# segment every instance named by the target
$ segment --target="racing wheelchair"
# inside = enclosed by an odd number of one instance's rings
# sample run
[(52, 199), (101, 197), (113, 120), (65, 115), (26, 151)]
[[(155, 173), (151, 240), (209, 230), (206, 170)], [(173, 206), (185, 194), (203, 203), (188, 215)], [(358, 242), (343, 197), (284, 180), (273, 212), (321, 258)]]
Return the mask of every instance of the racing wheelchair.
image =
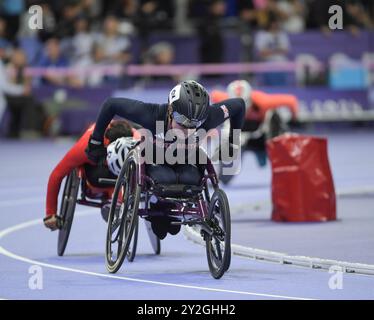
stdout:
[[(199, 185), (169, 184), (158, 184), (146, 172), (146, 165), (142, 160), (140, 147), (138, 142), (129, 152), (118, 176), (114, 190), (107, 226), (106, 253), (106, 268), (111, 273), (116, 273), (121, 267), (125, 258), (131, 250), (131, 245), (139, 218), (145, 219), (157, 216), (165, 216), (173, 219), (172, 224), (199, 226), (201, 235), (206, 243), (206, 252), (210, 273), (214, 278), (219, 279), (229, 269), (231, 258), (231, 227), (229, 203), (225, 192), (219, 188), (217, 176), (209, 158), (207, 156), (207, 163), (202, 169), (203, 174)], [(156, 197), (158, 205), (156, 208), (151, 206), (150, 199)], [(214, 192), (210, 196), (210, 191)]]
[[(63, 256), (67, 245), (74, 216), (76, 204), (92, 207), (100, 208), (111, 199), (116, 179), (98, 178), (99, 183), (109, 186), (104, 188), (93, 187), (89, 182), (86, 175), (85, 167), (83, 166), (79, 168), (73, 169), (67, 177), (66, 177), (58, 215), (61, 222), (59, 226), (58, 237), (57, 252), (59, 256)], [(160, 240), (153, 232), (151, 228), (150, 223), (146, 223), (146, 229), (155, 254), (160, 254), (161, 248)], [(136, 254), (138, 235), (138, 223), (134, 227), (134, 235), (127, 254), (127, 258), (131, 263), (134, 259)]]

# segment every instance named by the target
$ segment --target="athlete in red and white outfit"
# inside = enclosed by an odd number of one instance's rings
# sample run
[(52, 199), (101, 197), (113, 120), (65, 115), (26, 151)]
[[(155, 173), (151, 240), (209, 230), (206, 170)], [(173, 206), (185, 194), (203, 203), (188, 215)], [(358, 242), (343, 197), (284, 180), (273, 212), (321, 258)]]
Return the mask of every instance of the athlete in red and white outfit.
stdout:
[(245, 119), (247, 121), (251, 120), (264, 121), (267, 111), (278, 109), (281, 107), (287, 108), (291, 113), (292, 117), (296, 117), (298, 110), (298, 100), (295, 95), (287, 94), (269, 94), (259, 90), (253, 90), (248, 81), (244, 80), (236, 80), (227, 85), (227, 91), (220, 91), (216, 90), (212, 91), (211, 96), (214, 104), (229, 98), (240, 97), (245, 101), (246, 108)]
[[(104, 158), (99, 163), (95, 164), (88, 159), (85, 150), (86, 149), (91, 135), (96, 125), (92, 124), (66, 154), (60, 162), (59, 162), (50, 175), (48, 183), (46, 201), (46, 216), (44, 219), (45, 226), (53, 231), (58, 228), (57, 213), (57, 206), (59, 190), (63, 179), (74, 169), (84, 167), (87, 180), (91, 187), (104, 188), (107, 190), (108, 196), (111, 196), (114, 187), (103, 186), (98, 182), (98, 178), (108, 178), (115, 179), (116, 177), (109, 169)], [(112, 142), (122, 137), (130, 137), (137, 136), (136, 130), (130, 126), (128, 122), (123, 120), (113, 120), (108, 126), (105, 132), (104, 145), (107, 146)]]
[[(226, 91), (213, 90), (210, 96), (215, 104), (228, 98), (243, 98), (246, 107), (244, 124), (242, 128), (241, 139), (242, 151), (249, 150), (254, 151), (258, 164), (265, 167), (267, 158), (266, 151), (266, 141), (286, 131), (286, 122), (297, 117), (298, 109), (298, 100), (294, 95), (288, 94), (269, 94), (259, 90), (253, 90), (248, 81), (244, 80), (235, 80), (228, 85)], [(220, 175), (222, 182), (227, 183), (232, 179), (232, 175), (224, 177)]]

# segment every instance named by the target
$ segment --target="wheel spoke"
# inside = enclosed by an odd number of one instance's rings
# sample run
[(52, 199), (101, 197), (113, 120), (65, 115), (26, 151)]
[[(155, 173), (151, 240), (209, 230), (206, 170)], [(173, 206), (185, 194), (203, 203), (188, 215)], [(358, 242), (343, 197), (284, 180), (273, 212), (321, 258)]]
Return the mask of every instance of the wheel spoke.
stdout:
[(221, 249), (222, 250), (220, 241), (216, 238), (214, 238), (215, 242), (216, 251), (217, 255), (216, 255), (218, 260), (220, 261), (218, 262), (222, 262), (222, 253)]

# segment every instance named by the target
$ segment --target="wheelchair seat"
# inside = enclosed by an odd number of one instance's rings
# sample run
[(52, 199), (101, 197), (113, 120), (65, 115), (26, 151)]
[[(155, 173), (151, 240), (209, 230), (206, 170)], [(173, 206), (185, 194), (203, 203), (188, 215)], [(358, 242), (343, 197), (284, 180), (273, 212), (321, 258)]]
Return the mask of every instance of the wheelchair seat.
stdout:
[[(146, 174), (153, 180), (155, 184), (160, 185), (166, 186), (175, 185), (190, 185), (199, 186), (203, 175), (197, 167), (192, 165), (184, 164), (177, 165), (173, 166), (165, 165), (148, 164), (146, 167)], [(173, 190), (178, 187), (171, 187)]]
[(155, 184), (152, 188), (152, 190), (156, 196), (165, 197), (175, 198), (182, 197), (186, 197), (188, 198), (192, 196), (196, 196), (198, 194), (203, 191), (203, 186), (192, 185), (178, 184)]

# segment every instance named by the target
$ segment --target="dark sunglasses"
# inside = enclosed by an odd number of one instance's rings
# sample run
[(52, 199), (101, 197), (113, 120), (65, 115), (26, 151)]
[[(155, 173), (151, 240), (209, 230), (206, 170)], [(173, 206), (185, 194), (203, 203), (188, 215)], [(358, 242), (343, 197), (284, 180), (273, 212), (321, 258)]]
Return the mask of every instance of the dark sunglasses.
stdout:
[(177, 122), (177, 124), (183, 127), (188, 129), (197, 128), (201, 126), (204, 122), (206, 120), (200, 121), (202, 120), (196, 120), (187, 118), (186, 116), (175, 111), (171, 114), (173, 115), (173, 119)]

